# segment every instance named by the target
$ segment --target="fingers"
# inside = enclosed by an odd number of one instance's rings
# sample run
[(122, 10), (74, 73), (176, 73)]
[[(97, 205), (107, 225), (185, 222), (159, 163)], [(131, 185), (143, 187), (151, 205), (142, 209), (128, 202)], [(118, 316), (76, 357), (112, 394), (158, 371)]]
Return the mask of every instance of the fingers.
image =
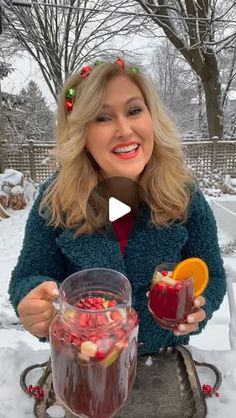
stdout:
[(199, 328), (199, 322), (203, 321), (206, 317), (206, 315), (205, 311), (201, 308), (199, 308), (199, 309), (187, 316), (187, 322), (178, 325), (174, 332), (174, 335), (178, 336), (185, 335), (189, 334), (189, 333), (197, 331)]
[(22, 322), (24, 326), (24, 328), (32, 334), (39, 337), (44, 337), (48, 336), (49, 332), (49, 328), (50, 324), (58, 312), (57, 309), (52, 306), (52, 308), (46, 312), (42, 314), (31, 316), (24, 317), (23, 321)]
[(51, 322), (55, 316), (57, 312), (56, 308), (53, 305), (53, 301), (58, 295), (58, 291), (57, 284), (52, 281), (48, 282), (45, 282), (33, 289), (22, 299), (17, 308), (20, 320), (25, 329), (34, 335), (39, 337), (43, 337), (48, 336), (49, 326)]
[(44, 282), (35, 288), (30, 291), (26, 296), (25, 299), (33, 299), (50, 300), (48, 301), (53, 300), (57, 297), (59, 293), (57, 285), (54, 281), (46, 281), (48, 282)]
[(33, 315), (31, 315), (25, 316), (24, 321), (24, 325), (28, 327), (30, 327), (39, 322), (46, 322), (51, 320), (54, 316), (55, 311), (58, 312), (54, 307), (53, 304), (50, 308), (43, 312), (37, 313), (36, 313)]
[(199, 297), (195, 298), (194, 302), (194, 306), (197, 308), (204, 306), (206, 302), (205, 298), (202, 296), (197, 296)]
[(26, 322), (25, 327), (24, 325), (25, 329), (35, 336), (42, 337), (47, 337), (49, 334), (49, 327), (51, 323), (54, 318), (58, 313), (58, 311), (54, 308), (51, 312), (43, 315), (44, 316), (39, 316), (35, 322), (27, 324)]
[(36, 315), (44, 314), (43, 313), (48, 311), (53, 305), (51, 304), (53, 303), (46, 300), (34, 299), (28, 299), (26, 296), (19, 304), (17, 308), (17, 309), (19, 316), (25, 315), (29, 316)]
[(194, 301), (194, 303), (195, 311), (188, 315), (186, 319), (186, 323), (179, 324), (174, 331), (174, 335), (178, 336), (185, 335), (186, 335), (192, 332), (196, 332), (199, 328), (199, 322), (203, 321), (206, 317), (206, 314), (204, 309), (202, 309), (202, 306), (204, 306), (206, 302), (205, 298), (202, 296), (198, 296)]

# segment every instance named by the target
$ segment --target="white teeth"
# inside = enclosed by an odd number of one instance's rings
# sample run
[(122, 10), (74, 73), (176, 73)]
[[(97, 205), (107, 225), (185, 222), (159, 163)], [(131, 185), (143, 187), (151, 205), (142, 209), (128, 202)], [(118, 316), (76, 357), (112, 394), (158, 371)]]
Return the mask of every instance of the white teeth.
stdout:
[(131, 145), (117, 148), (112, 152), (116, 153), (124, 153), (132, 151), (137, 149), (139, 145), (140, 144), (135, 144)]

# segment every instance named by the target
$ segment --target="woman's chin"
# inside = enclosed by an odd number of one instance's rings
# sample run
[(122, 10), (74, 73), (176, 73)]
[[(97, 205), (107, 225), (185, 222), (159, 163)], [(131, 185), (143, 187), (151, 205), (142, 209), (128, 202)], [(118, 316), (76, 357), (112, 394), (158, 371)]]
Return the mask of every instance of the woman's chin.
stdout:
[(104, 174), (104, 178), (113, 177), (125, 177), (130, 179), (134, 181), (138, 181), (140, 176), (142, 173), (144, 169), (144, 167), (140, 167), (140, 169), (134, 170), (115, 170), (111, 172), (107, 173)]

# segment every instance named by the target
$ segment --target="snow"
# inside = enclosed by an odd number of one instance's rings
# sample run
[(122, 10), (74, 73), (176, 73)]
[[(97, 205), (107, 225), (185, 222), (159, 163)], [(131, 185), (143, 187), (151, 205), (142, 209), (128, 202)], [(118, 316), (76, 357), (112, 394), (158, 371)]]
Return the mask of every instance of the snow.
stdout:
[(42, 165), (45, 165), (50, 164), (51, 160), (51, 157), (45, 157), (41, 162)]
[(16, 170), (12, 169), (6, 169), (3, 174), (0, 174), (0, 183), (4, 183), (2, 182), (8, 183), (12, 186), (15, 186), (21, 183), (23, 179), (23, 174), (20, 172)]
[[(30, 207), (19, 211), (10, 210), (11, 217), (0, 221), (0, 261), (1, 269), (0, 292), (0, 362), (1, 366), (0, 381), (0, 418), (33, 418), (33, 405), (34, 401), (25, 394), (20, 387), (19, 382), (20, 373), (28, 366), (37, 363), (42, 363), (48, 359), (50, 354), (50, 348), (48, 343), (41, 343), (22, 328), (9, 302), (7, 292), (11, 271), (16, 263), (21, 248), (24, 231), (24, 227)], [(236, 350), (230, 349), (229, 334), (229, 305), (227, 294), (219, 311), (217, 311), (205, 329), (200, 335), (192, 337), (189, 348), (195, 360), (207, 362), (214, 364), (221, 370), (223, 381), (219, 389), (220, 397), (207, 398), (208, 418), (220, 418), (224, 417), (235, 418), (236, 402)], [(228, 242), (228, 247), (224, 239), (224, 262), (230, 279), (235, 280), (236, 274), (236, 244)], [(205, 368), (198, 368), (199, 377), (202, 384), (214, 384), (213, 373)], [(64, 413), (61, 407), (58, 405), (47, 410), (51, 417), (62, 418)], [(31, 371), (27, 383), (35, 384), (38, 378), (36, 371)], [(223, 231), (219, 231), (219, 238), (222, 243)], [(151, 358), (148, 362), (151, 368)], [(236, 296), (236, 290), (234, 286), (234, 293)]]
[(152, 366), (153, 365), (153, 361), (151, 356), (148, 356), (147, 360), (145, 361), (145, 365), (148, 366)]
[[(227, 240), (227, 237), (233, 241), (236, 241), (236, 196), (231, 194), (230, 199), (223, 196), (219, 197), (210, 199), (210, 205), (212, 209), (219, 229)], [(223, 240), (223, 235), (222, 238)]]
[[(1, 188), (0, 189), (0, 197), (7, 197), (7, 193), (5, 193), (5, 192), (1, 190)], [(1, 183), (0, 186), (1, 187)]]
[(26, 201), (28, 204), (32, 203), (36, 196), (37, 192), (35, 185), (30, 181), (29, 181), (26, 179), (24, 179), (24, 194)]
[(57, 418), (61, 418), (65, 416), (65, 412), (61, 406), (57, 405), (50, 407), (47, 409), (47, 413), (48, 413), (50, 417)]
[(21, 194), (23, 193), (23, 189), (22, 186), (18, 185), (16, 186), (14, 186), (11, 190), (11, 194)]
[(228, 100), (232, 101), (236, 101), (236, 90), (229, 90), (227, 96)]

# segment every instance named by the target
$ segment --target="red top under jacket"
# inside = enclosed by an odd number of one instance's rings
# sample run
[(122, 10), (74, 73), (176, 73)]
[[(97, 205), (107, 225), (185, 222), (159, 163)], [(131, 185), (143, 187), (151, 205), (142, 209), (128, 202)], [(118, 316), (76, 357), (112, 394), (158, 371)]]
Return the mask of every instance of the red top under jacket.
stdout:
[(118, 241), (119, 241), (120, 249), (123, 255), (124, 255), (126, 246), (135, 220), (135, 214), (131, 211), (122, 217), (117, 219), (117, 220), (112, 222), (112, 225), (117, 237)]

